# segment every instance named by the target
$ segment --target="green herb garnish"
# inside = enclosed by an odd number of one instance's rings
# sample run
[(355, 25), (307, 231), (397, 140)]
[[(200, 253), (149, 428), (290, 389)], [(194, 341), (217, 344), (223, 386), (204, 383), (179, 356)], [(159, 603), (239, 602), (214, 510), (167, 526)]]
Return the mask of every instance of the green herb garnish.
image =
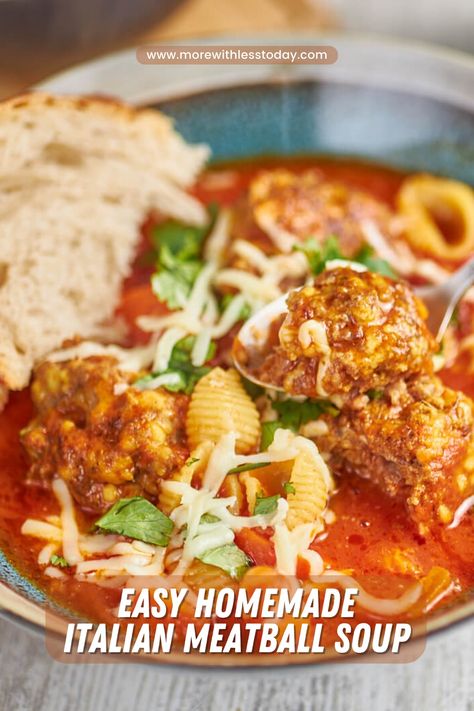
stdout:
[(368, 394), (367, 395), (371, 401), (376, 401), (382, 399), (384, 396), (384, 392), (383, 390), (373, 389), (369, 389), (366, 394)]
[(203, 241), (213, 225), (217, 214), (216, 206), (209, 206), (210, 221), (205, 227), (199, 227), (184, 225), (174, 220), (168, 220), (155, 227), (152, 237), (157, 256), (156, 269), (151, 281), (153, 291), (159, 300), (165, 303), (172, 309), (184, 308), (193, 285), (203, 265), (200, 257)]
[(310, 237), (300, 245), (295, 246), (295, 250), (301, 251), (305, 254), (311, 271), (314, 275), (318, 275), (324, 271), (328, 262), (336, 259), (355, 262), (362, 264), (370, 271), (379, 273), (390, 278), (396, 278), (396, 275), (388, 262), (377, 256), (373, 248), (369, 245), (364, 245), (354, 256), (349, 259), (342, 254), (340, 247), (338, 238), (332, 234), (322, 243), (318, 242), (314, 237)]
[(310, 269), (314, 275), (318, 275), (323, 272), (328, 261), (344, 258), (340, 250), (338, 238), (332, 234), (322, 243), (318, 242), (315, 237), (310, 237), (301, 244), (294, 247), (295, 250), (303, 252), (307, 258)]
[(199, 458), (191, 457), (186, 460), (185, 465), (187, 467), (189, 467), (196, 463), (200, 461)]
[(241, 376), (242, 383), (246, 391), (252, 399), (256, 399), (265, 393), (265, 389), (261, 386), (256, 384), (249, 380)]
[(296, 492), (294, 485), (289, 482), (285, 482), (283, 485), (283, 490), (284, 488), (285, 493), (290, 494), (295, 494)]
[(264, 497), (257, 495), (254, 510), (254, 515), (264, 514), (268, 514), (272, 513), (277, 509), (278, 501), (281, 497), (277, 494), (276, 495)]
[[(147, 383), (162, 375), (174, 375), (173, 382), (162, 383), (161, 387), (173, 392), (182, 392), (190, 394), (199, 380), (212, 369), (207, 366), (194, 366), (191, 361), (191, 353), (195, 340), (195, 336), (187, 336), (178, 342), (173, 349), (169, 362), (168, 367), (165, 371), (152, 373), (145, 376), (134, 382), (134, 386), (140, 389), (141, 387), (146, 388)], [(214, 357), (216, 346), (214, 342), (211, 342), (206, 357), (206, 362)]]
[(276, 400), (272, 402), (272, 407), (278, 414), (282, 426), (297, 432), (302, 425), (308, 422), (316, 420), (323, 414), (328, 414), (335, 417), (339, 414), (339, 410), (334, 404), (327, 400), (307, 400), (300, 402), (289, 399), (280, 401)]
[(161, 269), (152, 276), (151, 283), (153, 292), (159, 300), (168, 305), (170, 309), (179, 309), (184, 308), (195, 280), (202, 267), (201, 262), (189, 262), (183, 263), (177, 262), (169, 269)]
[[(224, 295), (220, 301), (219, 308), (222, 313), (229, 307), (232, 302), (236, 297), (236, 294), (229, 294)], [(252, 311), (250, 306), (246, 301), (241, 308), (237, 321), (244, 321), (248, 319), (251, 315)]]
[(220, 522), (220, 521), (219, 517), (209, 513), (205, 513), (201, 516), (200, 520), (200, 524), (207, 523), (207, 524)]
[(115, 503), (109, 511), (96, 522), (96, 526), (101, 530), (122, 535), (151, 544), (163, 547), (167, 546), (174, 526), (173, 522), (147, 499), (139, 496), (132, 498), (122, 499)]
[(228, 473), (229, 474), (239, 473), (253, 470), (268, 466), (271, 462), (260, 462), (256, 463), (250, 463), (246, 464), (246, 463), (239, 465), (229, 470)]
[(233, 542), (204, 552), (197, 558), (204, 563), (215, 566), (223, 570), (234, 579), (240, 580), (250, 565), (250, 561), (243, 551), (237, 547)]
[(67, 561), (63, 556), (59, 556), (55, 554), (53, 554), (50, 558), (50, 564), (56, 567), (62, 568), (66, 568), (70, 567), (68, 562)]
[(389, 263), (385, 260), (377, 256), (373, 248), (369, 245), (364, 245), (351, 260), (364, 265), (369, 271), (378, 273), (389, 278), (396, 279), (396, 275)]
[(272, 442), (273, 442), (276, 430), (285, 427), (280, 420), (265, 422), (262, 424), (261, 435), (261, 451), (266, 451)]
[(339, 414), (339, 410), (332, 402), (325, 400), (306, 400), (303, 402), (299, 402), (289, 399), (280, 401), (276, 400), (272, 402), (272, 408), (280, 415), (278, 420), (266, 422), (262, 424), (261, 444), (261, 451), (265, 451), (273, 442), (276, 430), (280, 428), (287, 429), (298, 432), (301, 426), (306, 423), (317, 419), (323, 414), (328, 414), (335, 417)]

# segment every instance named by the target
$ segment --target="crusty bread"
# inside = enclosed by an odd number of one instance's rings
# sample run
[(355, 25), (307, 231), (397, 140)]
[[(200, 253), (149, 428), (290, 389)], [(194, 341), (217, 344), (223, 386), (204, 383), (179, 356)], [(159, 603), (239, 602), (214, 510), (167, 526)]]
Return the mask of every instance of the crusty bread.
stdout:
[(0, 104), (0, 385), (19, 390), (28, 383), (33, 364), (68, 338), (78, 335), (85, 336), (114, 312), (123, 278), (128, 272), (139, 235), (139, 228), (148, 211), (155, 209), (189, 223), (200, 224), (206, 219), (205, 210), (199, 202), (186, 193), (208, 156), (208, 148), (202, 145), (190, 146), (175, 132), (169, 119), (155, 111), (134, 109), (119, 103), (96, 99), (54, 97), (42, 94), (30, 94)]

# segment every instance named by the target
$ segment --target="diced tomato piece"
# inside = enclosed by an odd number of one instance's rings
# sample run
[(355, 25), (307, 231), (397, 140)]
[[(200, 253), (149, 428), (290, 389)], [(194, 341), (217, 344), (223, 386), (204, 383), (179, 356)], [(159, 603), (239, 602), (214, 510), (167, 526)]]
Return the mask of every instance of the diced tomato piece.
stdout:
[(116, 313), (124, 318), (129, 328), (129, 335), (133, 344), (146, 343), (149, 339), (149, 335), (141, 330), (136, 323), (137, 318), (142, 315), (162, 315), (168, 312), (167, 307), (159, 301), (153, 292), (149, 283), (131, 287), (125, 290)]
[(304, 558), (302, 556), (298, 556), (297, 558), (296, 575), (299, 580), (308, 580), (310, 576), (311, 571), (311, 567), (309, 562)]
[(245, 528), (236, 533), (235, 540), (236, 545), (246, 553), (255, 565), (272, 566), (276, 565), (276, 557), (273, 542), (260, 533), (252, 529)]

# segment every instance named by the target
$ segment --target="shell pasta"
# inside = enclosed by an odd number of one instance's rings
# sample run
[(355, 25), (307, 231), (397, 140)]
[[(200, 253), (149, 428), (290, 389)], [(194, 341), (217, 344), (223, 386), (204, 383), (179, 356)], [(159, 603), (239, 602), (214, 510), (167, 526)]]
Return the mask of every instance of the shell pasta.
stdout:
[(291, 473), (290, 484), (294, 491), (290, 491), (287, 497), (289, 508), (286, 521), (288, 528), (292, 530), (301, 524), (319, 522), (328, 502), (329, 492), (328, 479), (330, 479), (329, 470), (319, 454), (314, 454), (304, 450), (295, 458)]
[(236, 450), (240, 453), (245, 454), (255, 450), (259, 442), (261, 430), (259, 416), (255, 404), (245, 390), (237, 371), (231, 369), (227, 370), (217, 367), (199, 381), (193, 393), (189, 407), (186, 423), (186, 428), (190, 446), (195, 447), (207, 440), (218, 442), (222, 435), (235, 431), (237, 435)]

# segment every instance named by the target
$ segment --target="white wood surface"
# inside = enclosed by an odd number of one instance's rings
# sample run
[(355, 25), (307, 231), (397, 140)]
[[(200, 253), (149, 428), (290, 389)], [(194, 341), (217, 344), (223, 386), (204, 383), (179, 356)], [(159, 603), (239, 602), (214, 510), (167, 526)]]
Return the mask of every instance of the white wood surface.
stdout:
[(474, 623), (461, 626), (430, 640), (424, 653), (418, 661), (405, 665), (364, 664), (314, 668), (303, 672), (279, 670), (268, 675), (246, 672), (237, 676), (184, 671), (178, 673), (163, 671), (158, 667), (116, 664), (66, 665), (51, 660), (46, 651), (42, 638), (0, 620), (0, 711), (268, 711), (408, 711), (474, 711)]

